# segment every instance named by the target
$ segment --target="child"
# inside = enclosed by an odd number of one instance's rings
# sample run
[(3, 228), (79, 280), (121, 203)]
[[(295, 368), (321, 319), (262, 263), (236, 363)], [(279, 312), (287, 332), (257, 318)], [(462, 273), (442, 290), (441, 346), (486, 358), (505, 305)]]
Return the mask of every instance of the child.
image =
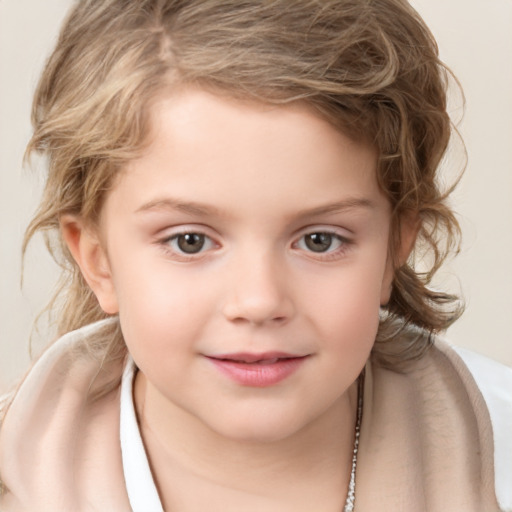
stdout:
[[(42, 204), (27, 232), (27, 240), (42, 230), (67, 277), (58, 327), (63, 336), (46, 351), (4, 407), (0, 443), (1, 511), (50, 511), (352, 511), (512, 511), (511, 378), (510, 370), (473, 355), (455, 351), (436, 336), (461, 314), (456, 297), (427, 288), (431, 277), (456, 244), (458, 224), (437, 184), (437, 169), (451, 135), (446, 106), (447, 72), (438, 59), (436, 45), (420, 18), (404, 0), (271, 1), (191, 0), (82, 0), (72, 9), (40, 82), (33, 108), (34, 135), (28, 149), (47, 155), (49, 172)], [(423, 274), (414, 269), (414, 248), (433, 255), (431, 270)]]

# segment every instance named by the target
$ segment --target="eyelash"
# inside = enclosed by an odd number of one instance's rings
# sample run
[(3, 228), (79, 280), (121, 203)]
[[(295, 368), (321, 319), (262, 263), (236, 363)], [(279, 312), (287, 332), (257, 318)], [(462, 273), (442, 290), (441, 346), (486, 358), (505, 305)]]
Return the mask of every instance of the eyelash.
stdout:
[(318, 229), (316, 230), (312, 230), (305, 233), (293, 244), (294, 248), (299, 248), (302, 240), (307, 246), (306, 238), (318, 235), (326, 236), (330, 237), (330, 242), (336, 242), (338, 246), (333, 249), (330, 247), (325, 251), (316, 251), (309, 249), (302, 249), (307, 251), (310, 256), (323, 261), (330, 261), (338, 259), (343, 256), (353, 243), (350, 239), (341, 235), (334, 230), (324, 229)]
[[(191, 261), (195, 259), (204, 252), (214, 247), (216, 244), (211, 237), (200, 231), (188, 230), (173, 234), (158, 241), (159, 243), (167, 254), (171, 254), (175, 258), (177, 258), (183, 261)], [(173, 247), (173, 242), (179, 243), (180, 237), (185, 237), (188, 236), (195, 236), (202, 237), (204, 243), (198, 252), (192, 252), (188, 253), (182, 250), (182, 248), (177, 247)], [(207, 249), (203, 249), (204, 245), (207, 245)]]
[[(309, 231), (301, 235), (299, 239), (292, 244), (292, 249), (303, 250), (316, 259), (324, 261), (330, 261), (341, 258), (354, 242), (333, 230), (323, 229)], [(183, 261), (192, 261), (196, 259), (206, 252), (219, 245), (209, 236), (201, 231), (188, 230), (176, 233), (159, 240), (158, 243), (163, 249), (168, 254)], [(173, 247), (174, 243), (179, 243), (180, 237), (185, 237), (188, 236), (194, 236), (203, 238), (203, 244), (197, 252), (192, 252), (188, 253), (179, 247)], [(333, 250), (330, 246), (324, 251), (315, 251), (307, 247), (306, 237), (311, 237), (315, 235), (326, 236), (330, 237), (329, 241), (331, 247), (333, 242), (338, 244)], [(302, 240), (306, 247), (300, 247)]]

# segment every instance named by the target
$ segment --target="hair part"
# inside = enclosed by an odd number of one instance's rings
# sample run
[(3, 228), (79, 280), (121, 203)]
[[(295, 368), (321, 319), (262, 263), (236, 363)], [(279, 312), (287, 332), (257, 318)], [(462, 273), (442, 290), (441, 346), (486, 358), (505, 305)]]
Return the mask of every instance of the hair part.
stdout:
[[(374, 355), (385, 365), (419, 357), (429, 346), (431, 334), (447, 328), (463, 311), (457, 297), (428, 288), (432, 278), (450, 252), (457, 251), (460, 227), (446, 200), (449, 192), (439, 189), (438, 169), (449, 142), (452, 126), (446, 110), (446, 93), (450, 72), (439, 59), (435, 40), (419, 16), (405, 0), (296, 0), (292, 10), (287, 0), (80, 0), (71, 10), (37, 88), (32, 113), (34, 132), (26, 153), (39, 152), (48, 157), (48, 176), (41, 204), (25, 235), (24, 250), (35, 233), (42, 230), (50, 252), (62, 267), (61, 305), (58, 329), (60, 334), (105, 317), (59, 234), (59, 220), (63, 214), (73, 214), (94, 225), (98, 220), (104, 199), (123, 165), (140, 155), (151, 138), (149, 112), (154, 100), (178, 86), (194, 85), (238, 99), (251, 100), (278, 105), (303, 101), (347, 135), (375, 146), (379, 154), (377, 181), (392, 206), (391, 254), (396, 264), (392, 293), (381, 319)], [(415, 271), (414, 258), (399, 264), (395, 259), (400, 242), (401, 224), (411, 215), (418, 219), (417, 247), (433, 256), (431, 268), (424, 272)], [(409, 323), (420, 328), (418, 336), (399, 336)], [(124, 342), (119, 333), (118, 346)]]

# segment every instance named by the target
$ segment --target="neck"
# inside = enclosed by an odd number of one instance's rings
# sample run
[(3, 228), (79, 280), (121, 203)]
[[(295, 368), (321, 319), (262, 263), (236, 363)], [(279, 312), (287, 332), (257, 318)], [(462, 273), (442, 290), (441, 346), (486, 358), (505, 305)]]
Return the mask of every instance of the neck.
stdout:
[[(347, 493), (350, 476), (354, 437), (355, 418), (357, 407), (357, 385), (352, 386), (325, 414), (291, 435), (281, 439), (269, 441), (260, 441), (228, 438), (214, 431), (188, 412), (171, 404), (148, 383), (140, 371), (136, 376), (135, 401), (142, 433), (150, 461), (163, 501), (168, 491), (172, 495), (175, 489), (167, 490), (161, 482), (175, 482), (184, 477), (196, 491), (201, 483), (219, 489), (234, 490), (245, 495), (264, 497), (280, 503), (280, 510), (284, 510), (282, 502), (295, 502), (294, 510), (301, 510), (300, 505), (311, 511), (312, 493), (324, 500), (330, 495), (332, 502), (337, 501), (332, 510), (341, 510)], [(326, 505), (321, 510), (331, 510)]]

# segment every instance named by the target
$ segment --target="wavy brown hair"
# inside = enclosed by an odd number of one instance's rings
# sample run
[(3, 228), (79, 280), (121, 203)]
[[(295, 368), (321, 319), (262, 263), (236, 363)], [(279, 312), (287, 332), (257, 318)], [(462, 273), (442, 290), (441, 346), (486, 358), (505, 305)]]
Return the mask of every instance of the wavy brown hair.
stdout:
[[(450, 251), (458, 247), (459, 225), (446, 201), (448, 192), (439, 189), (438, 169), (453, 130), (445, 107), (449, 72), (439, 59), (435, 40), (419, 16), (405, 0), (201, 0), (81, 0), (73, 7), (62, 29), (55, 50), (49, 58), (36, 91), (32, 114), (34, 133), (27, 151), (45, 154), (48, 162), (48, 175), (41, 205), (27, 230), (24, 248), (35, 233), (41, 230), (54, 257), (63, 268), (58, 321), (60, 334), (105, 316), (59, 235), (59, 220), (63, 214), (77, 214), (90, 223), (97, 222), (103, 200), (120, 168), (144, 151), (149, 135), (149, 109), (154, 100), (174, 87), (192, 84), (230, 97), (249, 99), (277, 105), (303, 101), (348, 136), (373, 144), (379, 154), (377, 180), (392, 206), (391, 255), (400, 244), (400, 225), (406, 217), (418, 216), (417, 247), (432, 256), (428, 271), (415, 271), (413, 256), (405, 265), (396, 264), (391, 298), (382, 316), (374, 354), (384, 362), (417, 358), (428, 347), (432, 333), (448, 328), (461, 312), (457, 297), (428, 288), (431, 279)], [(110, 350), (123, 348), (122, 335), (118, 329), (111, 339)], [(418, 326), (404, 335), (404, 325)]]

